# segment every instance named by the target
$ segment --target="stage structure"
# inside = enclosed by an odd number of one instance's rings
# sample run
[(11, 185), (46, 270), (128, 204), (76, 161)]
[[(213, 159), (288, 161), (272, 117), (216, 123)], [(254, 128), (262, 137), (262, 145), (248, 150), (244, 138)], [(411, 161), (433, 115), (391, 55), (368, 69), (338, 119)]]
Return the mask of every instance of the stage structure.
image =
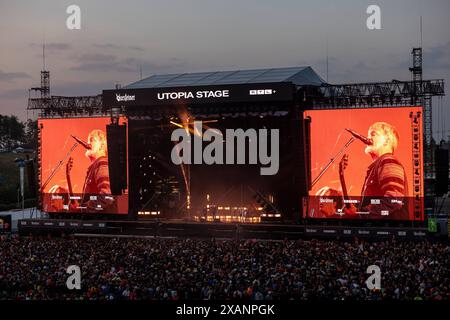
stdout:
[[(340, 109), (348, 113), (377, 108), (389, 115), (389, 109), (403, 107), (410, 128), (403, 133), (409, 136), (410, 160), (411, 173), (410, 180), (413, 212), (408, 217), (399, 215), (399, 220), (423, 220), (423, 195), (430, 195), (425, 178), (432, 175), (433, 163), (427, 155), (431, 142), (431, 97), (444, 95), (444, 80), (418, 80), (417, 76), (411, 81), (399, 81), (351, 84), (328, 84), (309, 67), (267, 69), (177, 74), (151, 76), (119, 89), (106, 90), (100, 95), (88, 97), (69, 97), (49, 96), (49, 90), (41, 90), (41, 97), (29, 97), (28, 110), (39, 110), (41, 146), (40, 150), (41, 206), (50, 205), (43, 199), (53, 199), (49, 189), (42, 188), (44, 174), (47, 180), (51, 180), (52, 171), (59, 162), (61, 167), (71, 157), (51, 158), (47, 164), (42, 163), (45, 146), (45, 130), (55, 130), (54, 125), (59, 121), (61, 125), (70, 118), (90, 118), (94, 120), (77, 137), (78, 148), (87, 142), (82, 151), (89, 151), (94, 130), (104, 130), (109, 152), (108, 163), (111, 200), (122, 200), (113, 207), (100, 207), (105, 215), (124, 213), (132, 220), (149, 217), (168, 218), (181, 218), (200, 221), (257, 222), (265, 220), (296, 222), (305, 211), (304, 198), (312, 195), (316, 175), (311, 163), (311, 157), (315, 120), (322, 118), (321, 114)], [(177, 127), (189, 132), (193, 139), (209, 129), (224, 133), (229, 129), (245, 131), (254, 128), (257, 132), (279, 130), (279, 170), (272, 176), (261, 175), (262, 163), (249, 161), (249, 155), (245, 155), (245, 163), (235, 163), (230, 165), (195, 163), (174, 164), (171, 155), (177, 142), (171, 140), (172, 133)], [(63, 209), (57, 211), (58, 215), (88, 213), (83, 201), (84, 193), (75, 198), (58, 198)], [(259, 136), (250, 136), (246, 142), (250, 151), (250, 141)], [(83, 179), (80, 178), (77, 189), (82, 190)], [(60, 173), (60, 184), (65, 176)], [(234, 156), (240, 151), (234, 147)], [(98, 200), (94, 194), (90, 201)]]

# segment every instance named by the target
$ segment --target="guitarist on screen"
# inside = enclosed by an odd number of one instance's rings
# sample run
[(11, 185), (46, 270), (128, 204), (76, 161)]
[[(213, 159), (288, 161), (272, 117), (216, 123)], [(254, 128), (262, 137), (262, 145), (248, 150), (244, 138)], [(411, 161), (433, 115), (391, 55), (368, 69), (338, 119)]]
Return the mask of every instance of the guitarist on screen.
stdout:
[[(87, 149), (85, 155), (91, 162), (90, 166), (88, 167), (84, 183), (80, 202), (77, 200), (68, 200), (69, 211), (96, 212), (102, 213), (102, 211), (113, 212), (117, 211), (115, 200), (111, 196), (108, 162), (107, 144), (106, 135), (103, 130), (93, 130), (88, 134), (87, 144), (74, 137), (79, 143)], [(73, 159), (70, 158), (66, 166), (66, 177), (68, 186), (68, 190), (63, 190), (64, 188), (55, 185), (54, 188), (50, 189), (50, 193), (67, 193), (72, 196), (73, 194), (70, 176), (70, 171), (73, 165)]]
[[(109, 175), (108, 162), (107, 143), (106, 134), (101, 130), (94, 130), (89, 133), (87, 142), (90, 147), (91, 148), (86, 150), (85, 155), (91, 161), (91, 165), (88, 168), (82, 192), (82, 206), (87, 208), (88, 211), (96, 210), (99, 208), (109, 209), (109, 212), (115, 204), (114, 200), (105, 198), (105, 196), (111, 196), (111, 192)], [(98, 197), (96, 199), (91, 197)]]

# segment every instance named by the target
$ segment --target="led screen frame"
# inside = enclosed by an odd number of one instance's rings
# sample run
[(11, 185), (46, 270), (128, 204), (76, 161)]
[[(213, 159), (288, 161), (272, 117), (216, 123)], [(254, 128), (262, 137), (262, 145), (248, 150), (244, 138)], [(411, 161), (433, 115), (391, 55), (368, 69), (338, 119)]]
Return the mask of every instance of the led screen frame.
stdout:
[[(111, 124), (111, 117), (87, 117), (81, 118), (38, 119), (38, 125), (40, 138), (39, 171), (41, 206), (42, 211), (50, 213), (85, 214), (128, 214), (128, 192), (124, 189), (121, 195), (112, 195), (110, 185), (108, 156), (107, 125)], [(119, 124), (127, 123), (125, 118), (119, 118)], [(69, 180), (72, 192), (69, 197)], [(83, 143), (92, 143), (83, 147)]]
[[(306, 218), (347, 219), (424, 220), (423, 207), (423, 156), (422, 107), (418, 106), (409, 107), (400, 107), (311, 110), (304, 111), (304, 118), (310, 120), (311, 169), (310, 173), (313, 184), (310, 190), (303, 216)], [(384, 153), (387, 149), (379, 146), (379, 140), (376, 144), (381, 155), (373, 157), (374, 151), (365, 152), (367, 145), (360, 139), (354, 137), (346, 128), (354, 131), (364, 137), (368, 137), (368, 128), (375, 123), (377, 128), (387, 137), (383, 145), (388, 148), (392, 141), (397, 141), (393, 156)], [(383, 165), (374, 168), (373, 160), (381, 158)], [(344, 197), (344, 189), (341, 182), (342, 175), (347, 192), (348, 197)], [(395, 136), (389, 128), (394, 127), (399, 137), (388, 139)], [(371, 171), (372, 175), (365, 179), (370, 167), (377, 171)], [(348, 154), (348, 161), (343, 160), (344, 154)], [(404, 175), (398, 174), (403, 167)], [(355, 140), (348, 143), (353, 136)], [(387, 167), (392, 169), (388, 174)], [(376, 181), (382, 177), (384, 181)], [(372, 191), (370, 197), (368, 190)], [(400, 175), (400, 180), (395, 179)]]

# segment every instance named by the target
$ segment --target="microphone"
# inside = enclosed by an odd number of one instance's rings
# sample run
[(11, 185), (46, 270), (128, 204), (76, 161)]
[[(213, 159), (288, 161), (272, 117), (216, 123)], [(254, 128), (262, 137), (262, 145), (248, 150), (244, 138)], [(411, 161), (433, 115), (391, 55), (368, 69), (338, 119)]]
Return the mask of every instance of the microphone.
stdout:
[(356, 138), (363, 142), (364, 144), (368, 145), (372, 145), (373, 143), (373, 141), (369, 138), (363, 136), (350, 129), (346, 128), (344, 129), (346, 130), (350, 133)]
[(73, 138), (80, 144), (85, 148), (90, 150), (91, 148), (91, 146), (87, 143), (85, 142), (73, 135), (70, 136)]

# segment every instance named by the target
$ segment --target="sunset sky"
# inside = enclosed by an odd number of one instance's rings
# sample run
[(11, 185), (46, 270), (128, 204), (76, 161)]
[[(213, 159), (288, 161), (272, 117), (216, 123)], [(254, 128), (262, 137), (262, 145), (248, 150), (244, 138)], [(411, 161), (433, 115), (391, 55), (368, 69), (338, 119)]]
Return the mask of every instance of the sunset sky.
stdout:
[[(343, 0), (339, 1), (261, 0), (216, 0), (88, 1), (10, 1), (0, 0), (0, 114), (15, 114), (23, 120), (36, 115), (26, 113), (28, 88), (39, 85), (39, 73), (42, 68), (42, 41), (46, 42), (46, 68), (51, 72), (51, 94), (56, 95), (94, 95), (119, 83), (124, 85), (140, 79), (140, 67), (144, 77), (154, 74), (295, 66), (312, 66), (325, 80), (327, 41), (329, 56), (329, 83), (340, 83), (400, 80), (410, 80), (411, 48), (419, 45), (419, 16), (423, 17), (424, 77), (429, 79), (444, 78), (448, 89), (450, 85), (450, 0), (403, 0), (387, 1)], [(382, 30), (367, 30), (366, 25), (366, 8), (371, 4), (380, 5)], [(81, 7), (81, 30), (67, 30), (66, 25), (66, 8), (73, 3)], [(433, 111), (433, 129), (435, 137), (440, 140), (442, 127), (440, 104), (436, 98)], [(450, 99), (445, 97), (442, 102), (446, 123), (445, 130), (450, 129)]]

